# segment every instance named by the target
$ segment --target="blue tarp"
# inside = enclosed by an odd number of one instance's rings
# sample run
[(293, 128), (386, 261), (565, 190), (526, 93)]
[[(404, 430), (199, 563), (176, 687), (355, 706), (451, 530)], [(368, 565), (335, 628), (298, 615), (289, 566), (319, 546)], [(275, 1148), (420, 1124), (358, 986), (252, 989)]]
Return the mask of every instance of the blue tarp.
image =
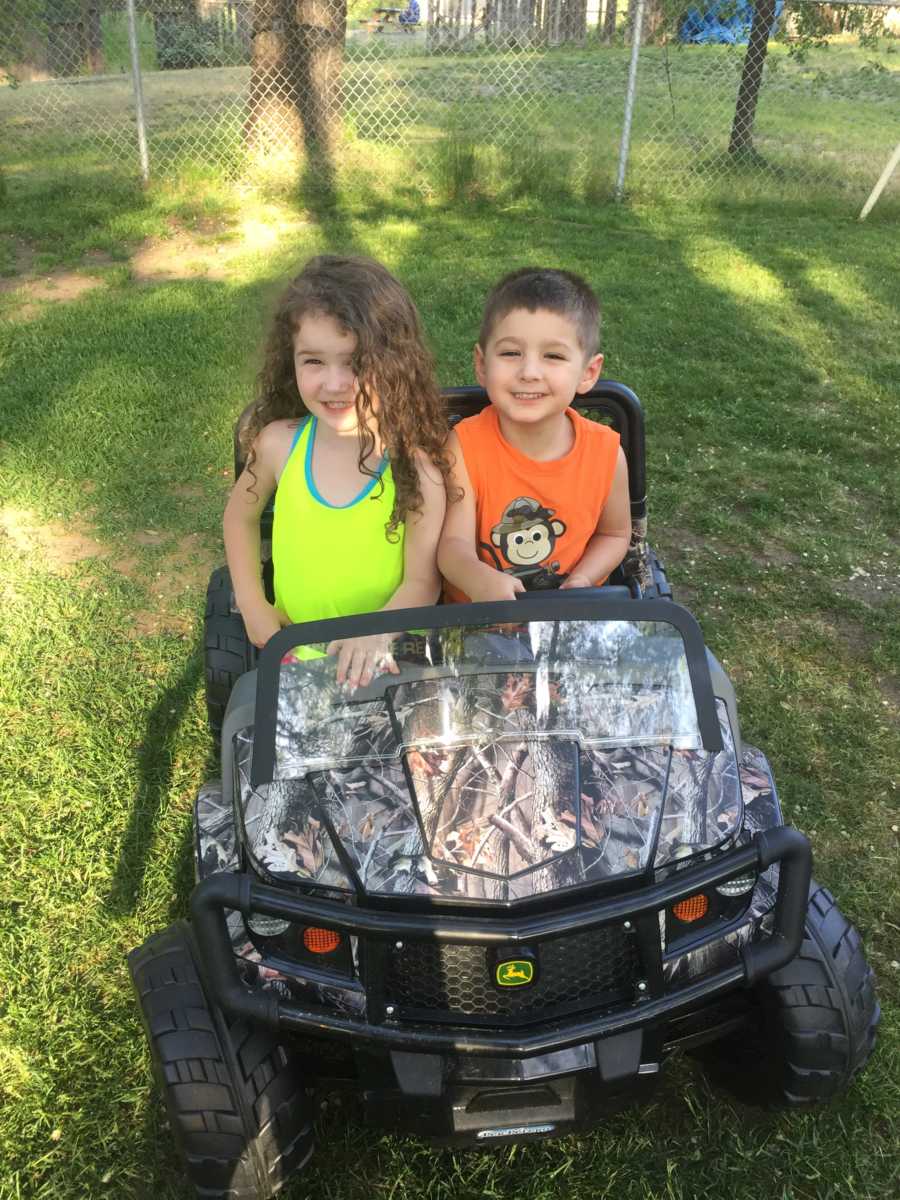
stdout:
[[(741, 44), (748, 42), (755, 6), (748, 0), (715, 0), (702, 12), (696, 8), (689, 9), (685, 15), (679, 31), (680, 41), (688, 43), (718, 43)], [(770, 34), (774, 32), (779, 17), (783, 8), (784, 0), (776, 0), (775, 16)]]

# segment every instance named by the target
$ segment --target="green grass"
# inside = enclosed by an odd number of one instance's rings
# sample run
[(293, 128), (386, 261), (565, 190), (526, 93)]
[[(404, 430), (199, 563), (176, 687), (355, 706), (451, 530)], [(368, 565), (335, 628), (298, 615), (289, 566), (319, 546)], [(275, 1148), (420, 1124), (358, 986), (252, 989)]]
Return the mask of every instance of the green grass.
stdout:
[[(36, 304), (16, 290), (0, 296), (0, 596), (0, 755), (0, 1156), (1, 1200), (164, 1199), (186, 1197), (154, 1091), (123, 957), (128, 949), (184, 912), (191, 886), (190, 809), (197, 786), (215, 771), (203, 715), (200, 637), (205, 565), (221, 560), (219, 521), (227, 485), (231, 422), (248, 399), (265, 312), (282, 277), (304, 256), (325, 248), (366, 250), (396, 270), (418, 300), (447, 384), (471, 381), (470, 348), (485, 288), (502, 272), (532, 260), (585, 272), (604, 299), (607, 373), (632, 385), (646, 405), (652, 542), (664, 552), (677, 596), (692, 608), (737, 685), (745, 738), (768, 751), (787, 817), (813, 836), (817, 873), (862, 930), (885, 1010), (878, 1053), (850, 1093), (830, 1107), (803, 1115), (747, 1109), (711, 1086), (691, 1061), (674, 1061), (651, 1108), (620, 1115), (591, 1136), (482, 1154), (445, 1154), (370, 1131), (331, 1108), (321, 1116), (319, 1149), (310, 1170), (284, 1193), (288, 1200), (468, 1200), (475, 1197), (757, 1200), (885, 1200), (896, 1195), (900, 1104), (898, 802), (900, 430), (896, 227), (878, 209), (864, 226), (837, 216), (831, 204), (612, 208), (524, 199), (458, 209), (400, 190), (311, 195), (307, 210), (198, 185), (174, 193), (71, 184), (52, 191), (14, 181), (0, 217), (0, 244), (27, 247), (42, 267), (77, 268), (89, 251), (115, 249), (117, 264), (96, 290), (68, 303)], [(131, 253), (146, 240), (212, 224), (245, 249), (224, 277), (147, 285), (130, 276)], [(67, 565), (58, 561), (66, 532), (90, 536), (106, 552)]]

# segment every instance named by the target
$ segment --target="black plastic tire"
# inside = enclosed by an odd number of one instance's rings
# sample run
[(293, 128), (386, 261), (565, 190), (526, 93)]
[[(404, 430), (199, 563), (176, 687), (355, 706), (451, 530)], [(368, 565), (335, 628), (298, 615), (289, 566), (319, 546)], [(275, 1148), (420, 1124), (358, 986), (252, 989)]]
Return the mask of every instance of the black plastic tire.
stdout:
[(312, 1103), (294, 1059), (273, 1034), (238, 1020), (229, 1022), (225, 1014), (207, 1001), (197, 968), (191, 932), (187, 922), (179, 922), (153, 937), (129, 955), (129, 964), (156, 1077), (162, 1092), (171, 1128), (185, 1170), (202, 1200), (266, 1200), (279, 1190), (286, 1179), (307, 1161), (313, 1149)]
[(672, 600), (672, 588), (667, 578), (664, 566), (655, 552), (651, 551), (651, 566), (653, 577), (653, 590), (656, 598)]
[(842, 914), (830, 892), (812, 882), (804, 940), (797, 956), (785, 967), (769, 976), (760, 987), (764, 1019), (764, 1032), (771, 1039), (769, 1052), (775, 1056), (775, 1085), (783, 1102), (793, 1106), (804, 1106), (833, 1097), (847, 1087), (872, 1054), (880, 1012), (875, 992), (874, 976), (864, 954), (861, 938), (853, 924)]
[(237, 678), (256, 665), (258, 652), (249, 639), (240, 613), (234, 610), (233, 593), (228, 567), (220, 567), (213, 572), (208, 585), (205, 624), (205, 678), (207, 713), (210, 728), (217, 740), (220, 735), (228, 700)]
[(830, 892), (813, 882), (810, 891), (804, 940), (796, 957), (754, 989), (759, 1002), (759, 1030), (732, 1035), (693, 1052), (713, 1081), (741, 1101), (750, 1104), (802, 1107), (829, 1100), (845, 1089), (867, 1061), (873, 1049), (880, 1012), (875, 993), (873, 972), (866, 961), (859, 933), (838, 908)]

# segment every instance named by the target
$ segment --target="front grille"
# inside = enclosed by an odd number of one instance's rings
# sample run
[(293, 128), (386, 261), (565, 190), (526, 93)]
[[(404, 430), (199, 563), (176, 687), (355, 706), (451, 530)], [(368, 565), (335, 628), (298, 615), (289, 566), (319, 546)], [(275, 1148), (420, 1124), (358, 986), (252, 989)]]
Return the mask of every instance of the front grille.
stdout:
[(632, 998), (639, 973), (639, 958), (634, 939), (620, 925), (556, 937), (536, 944), (539, 966), (536, 983), (520, 988), (499, 989), (492, 983), (491, 953), (483, 946), (450, 944), (419, 940), (404, 941), (402, 948), (391, 947), (386, 965), (385, 998), (402, 1019), (489, 1025), (499, 1017), (512, 1024), (525, 1024), (581, 1011), (608, 1008)]

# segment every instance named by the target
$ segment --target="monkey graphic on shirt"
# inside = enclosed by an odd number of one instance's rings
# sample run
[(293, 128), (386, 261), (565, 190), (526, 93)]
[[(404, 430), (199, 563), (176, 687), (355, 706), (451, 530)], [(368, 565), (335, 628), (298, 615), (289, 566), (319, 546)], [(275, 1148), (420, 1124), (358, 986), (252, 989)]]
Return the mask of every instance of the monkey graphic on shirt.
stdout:
[[(559, 573), (559, 561), (548, 562), (559, 537), (565, 532), (566, 524), (554, 516), (555, 510), (549, 509), (532, 497), (522, 496), (508, 504), (500, 520), (491, 530), (492, 547), (481, 543), (494, 560), (497, 569), (520, 579), (528, 591), (558, 587), (566, 576)], [(507, 565), (503, 564), (496, 549)]]

